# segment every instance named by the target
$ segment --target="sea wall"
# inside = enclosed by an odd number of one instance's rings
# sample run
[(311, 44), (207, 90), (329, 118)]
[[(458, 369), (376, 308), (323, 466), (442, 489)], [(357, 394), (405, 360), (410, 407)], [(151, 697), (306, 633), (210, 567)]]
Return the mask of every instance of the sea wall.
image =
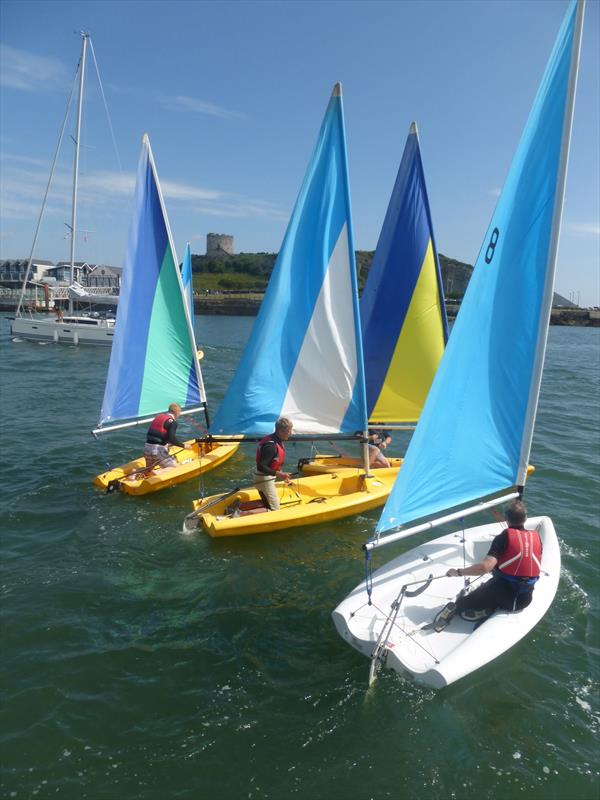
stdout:
[[(197, 314), (247, 316), (256, 316), (260, 307), (262, 297), (258, 295), (210, 295), (200, 299), (196, 298), (194, 303)], [(600, 327), (600, 310), (575, 308), (571, 309), (563, 308), (552, 308), (550, 325)], [(455, 318), (459, 308), (458, 304), (448, 303), (447, 308), (448, 317), (451, 321)]]

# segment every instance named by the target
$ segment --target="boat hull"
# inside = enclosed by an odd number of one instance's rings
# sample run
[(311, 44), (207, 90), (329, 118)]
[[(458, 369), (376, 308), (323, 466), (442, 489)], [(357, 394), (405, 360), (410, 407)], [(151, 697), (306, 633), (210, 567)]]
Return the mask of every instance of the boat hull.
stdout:
[(320, 524), (353, 515), (382, 506), (390, 493), (397, 473), (396, 469), (380, 469), (370, 477), (350, 471), (338, 474), (317, 475), (297, 480), (289, 486), (282, 482), (275, 483), (281, 502), (281, 510), (236, 517), (224, 516), (226, 508), (234, 501), (251, 502), (259, 499), (258, 491), (253, 487), (242, 488), (228, 495), (220, 502), (212, 503), (219, 499), (219, 494), (193, 502), (195, 513), (211, 503), (210, 511), (198, 514), (199, 523), (207, 534), (216, 538), (222, 537), (274, 532), (300, 526)]
[[(301, 459), (298, 464), (298, 470), (307, 475), (324, 474), (333, 472), (338, 473), (342, 470), (359, 471), (363, 471), (363, 463), (362, 459), (349, 456), (337, 456), (321, 454), (317, 454), (314, 458), (308, 459)], [(390, 463), (390, 468), (394, 468), (397, 471), (402, 466), (403, 458), (387, 458)], [(373, 470), (374, 475), (379, 472), (379, 467)]]
[(484, 558), (492, 540), (502, 529), (497, 523), (465, 530), (465, 561), (463, 555), (462, 530), (424, 543), (386, 564), (373, 574), (372, 605), (368, 606), (365, 581), (356, 587), (331, 614), (336, 628), (342, 639), (371, 659), (389, 613), (404, 584), (427, 580), (430, 575), (443, 577), (432, 582), (425, 591), (414, 597), (403, 597), (394, 625), (382, 638), (384, 665), (419, 683), (435, 688), (442, 688), (469, 674), (505, 652), (527, 634), (543, 616), (551, 604), (558, 586), (561, 560), (558, 542), (552, 521), (547, 517), (529, 518), (526, 525), (539, 531), (543, 544), (542, 574), (535, 587), (531, 604), (520, 612), (497, 611), (479, 627), (456, 616), (441, 633), (424, 628), (449, 601), (453, 601), (464, 584), (464, 578), (446, 578), (445, 573), (450, 567), (459, 568)]
[(172, 454), (178, 461), (178, 466), (162, 468), (158, 467), (149, 473), (145, 473), (145, 459), (141, 457), (94, 477), (94, 483), (97, 487), (108, 491), (115, 489), (131, 495), (144, 495), (177, 485), (215, 468), (233, 456), (239, 447), (238, 443), (226, 444), (199, 442), (192, 440), (187, 444), (192, 444), (193, 451), (173, 448)]
[(61, 343), (72, 345), (83, 344), (90, 345), (111, 346), (115, 331), (114, 322), (83, 318), (78, 322), (59, 321), (54, 319), (45, 319), (22, 317), (16, 317), (13, 322), (11, 328), (11, 336), (33, 341)]

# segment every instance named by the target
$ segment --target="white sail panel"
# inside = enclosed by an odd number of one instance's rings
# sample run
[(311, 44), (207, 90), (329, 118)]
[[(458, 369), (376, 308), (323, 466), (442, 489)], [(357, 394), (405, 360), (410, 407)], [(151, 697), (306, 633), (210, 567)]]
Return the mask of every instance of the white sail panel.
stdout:
[(354, 340), (354, 321), (351, 315), (336, 315), (336, 308), (342, 305), (352, 309), (353, 289), (350, 277), (349, 252), (347, 225), (345, 223), (331, 257), (323, 284), (293, 372), (283, 404), (283, 413), (293, 418), (296, 431), (307, 429), (315, 433), (335, 433), (341, 429), (358, 376), (357, 355)]

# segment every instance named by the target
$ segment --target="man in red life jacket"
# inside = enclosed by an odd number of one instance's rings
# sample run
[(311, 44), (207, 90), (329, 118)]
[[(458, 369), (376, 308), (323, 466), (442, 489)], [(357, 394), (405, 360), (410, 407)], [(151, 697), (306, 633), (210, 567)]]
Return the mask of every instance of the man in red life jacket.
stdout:
[(144, 453), (147, 469), (152, 469), (155, 465), (164, 468), (178, 465), (178, 460), (169, 454), (169, 445), (173, 444), (182, 448), (192, 449), (192, 445), (188, 445), (176, 438), (177, 420), (181, 413), (181, 407), (176, 403), (171, 403), (167, 412), (160, 413), (156, 416), (149, 427), (144, 448)]
[(463, 576), (480, 576), (493, 571), (493, 577), (477, 589), (461, 597), (454, 603), (450, 603), (438, 614), (433, 627), (440, 632), (454, 615), (458, 614), (468, 620), (484, 620), (497, 610), (519, 611), (531, 603), (534, 587), (539, 577), (542, 554), (542, 545), (538, 532), (524, 529), (528, 511), (522, 501), (516, 499), (506, 510), (505, 517), (508, 527), (495, 537), (485, 558), (480, 562), (464, 568), (450, 569), (446, 573), (448, 577)]
[(285, 444), (293, 430), (293, 424), (287, 417), (281, 417), (276, 423), (274, 432), (262, 438), (258, 444), (256, 454), (256, 470), (254, 478), (254, 486), (258, 489), (261, 500), (253, 502), (248, 502), (241, 504), (237, 501), (227, 508), (227, 513), (237, 516), (280, 510), (280, 501), (275, 484), (276, 480), (282, 480), (288, 485), (291, 481), (290, 473), (282, 471), (285, 455)]

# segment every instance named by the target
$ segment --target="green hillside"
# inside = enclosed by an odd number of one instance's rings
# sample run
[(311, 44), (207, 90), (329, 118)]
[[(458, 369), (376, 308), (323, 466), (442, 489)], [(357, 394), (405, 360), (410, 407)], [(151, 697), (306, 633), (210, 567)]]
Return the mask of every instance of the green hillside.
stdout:
[[(208, 257), (204, 255), (192, 255), (192, 264), (194, 291), (199, 293), (240, 291), (260, 293), (264, 292), (276, 260), (277, 254), (271, 253), (241, 253), (221, 258)], [(439, 256), (446, 296), (460, 298), (464, 294), (472, 269), (470, 265), (446, 257), (441, 254)], [(359, 290), (361, 292), (367, 277), (373, 256), (373, 251), (356, 251)]]

